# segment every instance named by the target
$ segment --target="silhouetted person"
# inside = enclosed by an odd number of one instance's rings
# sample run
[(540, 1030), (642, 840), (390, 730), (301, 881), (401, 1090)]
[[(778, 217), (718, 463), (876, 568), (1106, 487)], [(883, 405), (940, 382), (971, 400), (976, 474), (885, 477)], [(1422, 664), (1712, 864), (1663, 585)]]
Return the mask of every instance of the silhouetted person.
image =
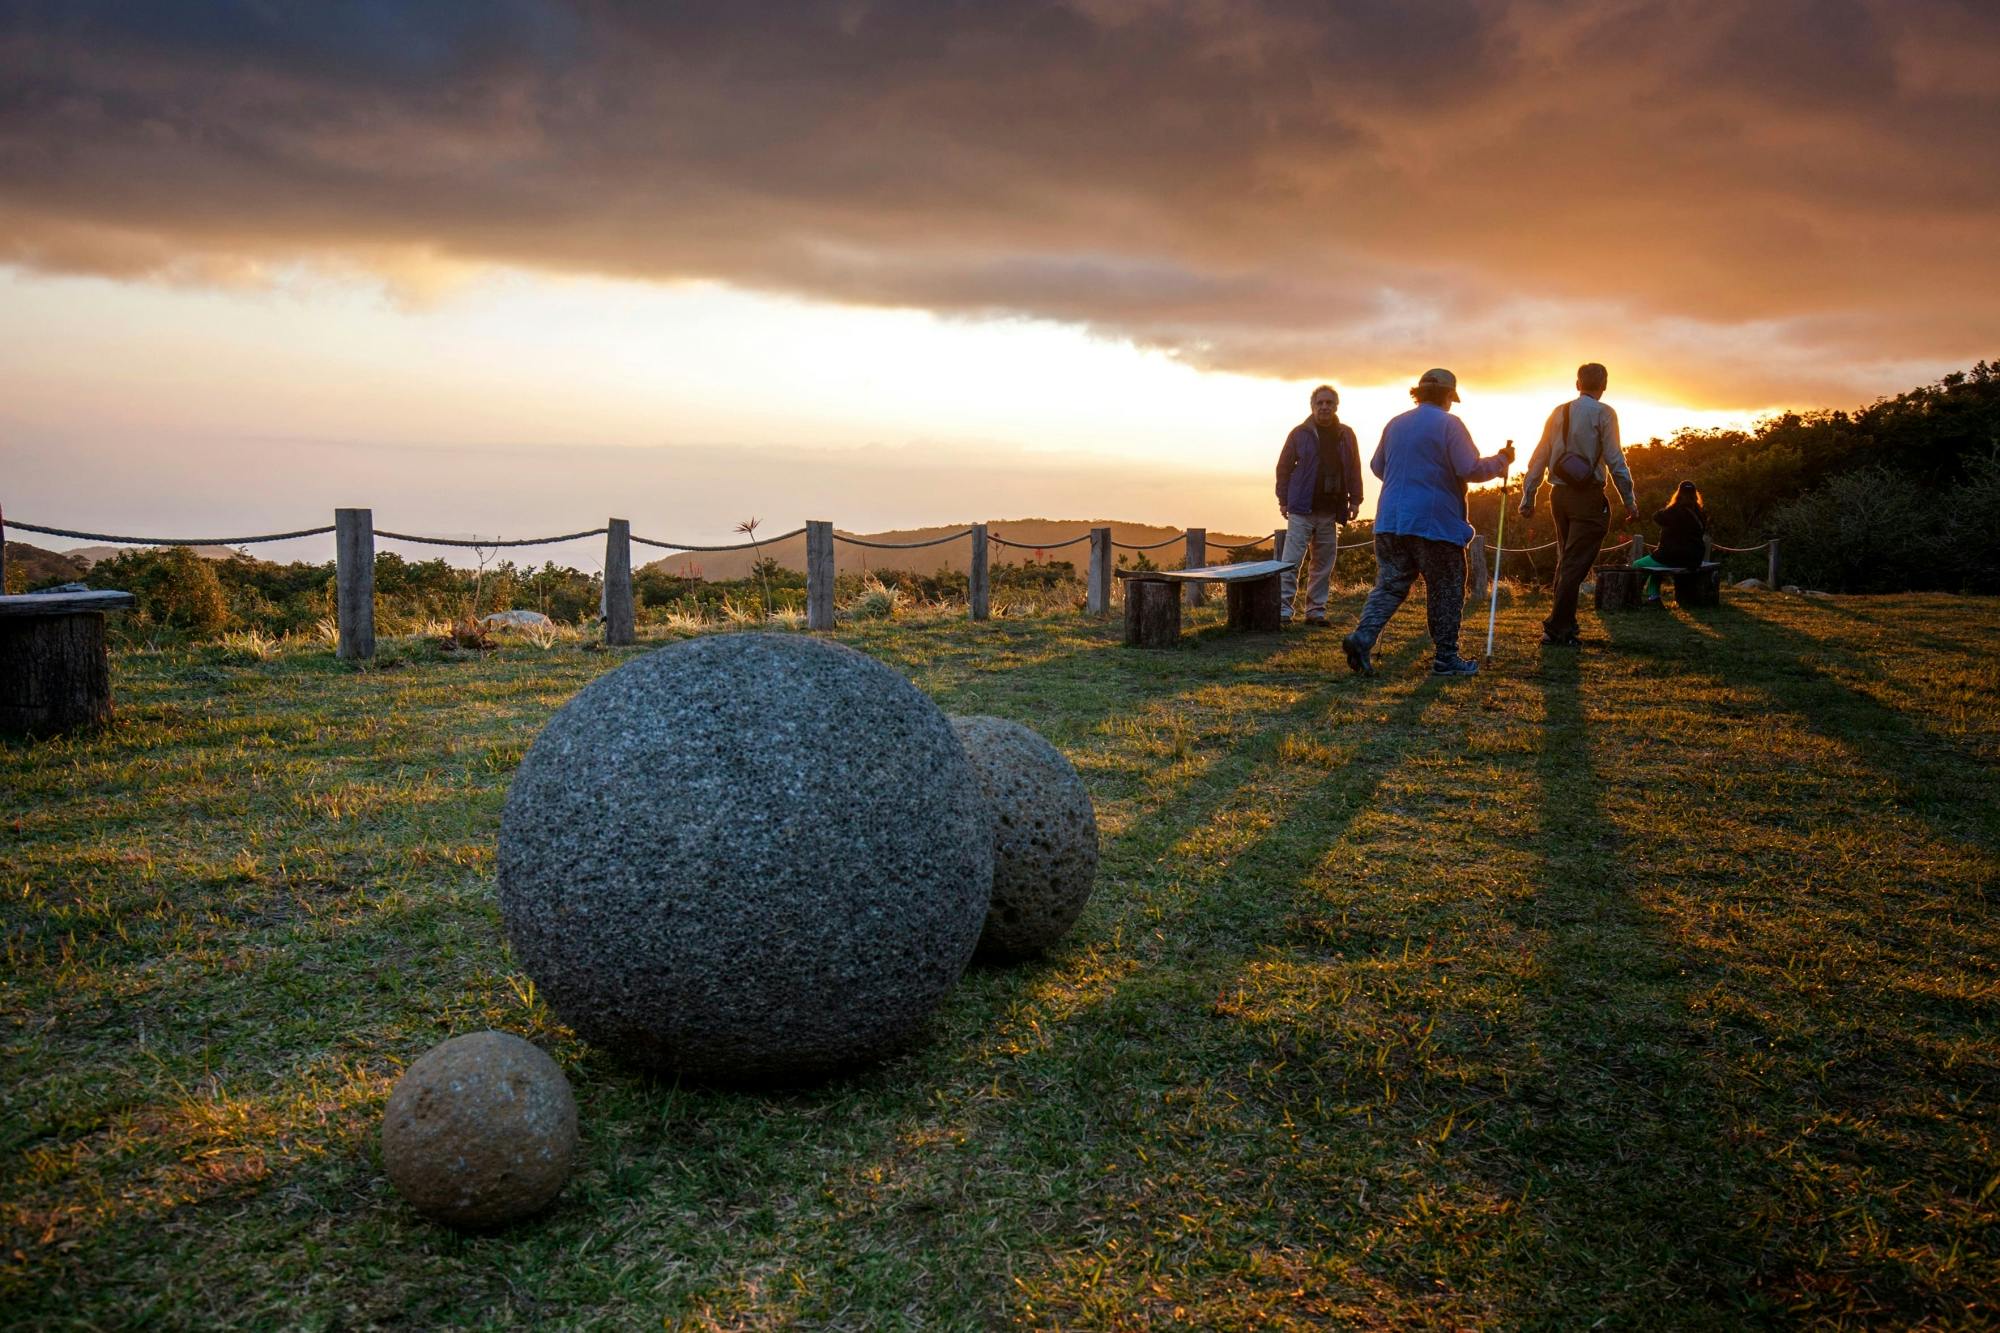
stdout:
[(1474, 675), (1477, 664), (1458, 655), (1458, 644), (1466, 577), (1465, 548), (1475, 531), (1466, 518), (1467, 483), (1500, 477), (1515, 457), (1511, 443), (1493, 456), (1480, 459), (1465, 424), (1449, 412), (1449, 405), (1459, 401), (1454, 374), (1446, 369), (1427, 370), (1410, 393), (1418, 406), (1392, 419), (1384, 429), (1370, 467), (1383, 482), (1373, 531), (1379, 577), (1362, 610), (1358, 628), (1342, 641), (1349, 665), (1357, 673), (1373, 674), (1371, 652), (1384, 628), (1420, 576), (1426, 584), (1427, 619), (1435, 650), (1433, 675)]
[(1609, 528), (1609, 508), (1603, 492), (1607, 470), (1624, 501), (1625, 522), (1638, 521), (1630, 473), (1623, 455), (1615, 411), (1600, 401), (1609, 379), (1605, 366), (1589, 362), (1578, 369), (1576, 384), (1580, 396), (1553, 411), (1528, 465), (1520, 512), (1524, 518), (1530, 516), (1545, 471), (1552, 483), (1551, 508), (1560, 547), (1552, 610), (1543, 624), (1543, 644), (1578, 647), (1577, 599), (1581, 583), (1590, 573)]
[[(1661, 539), (1655, 553), (1633, 560), (1633, 568), (1653, 570), (1672, 569), (1698, 570), (1707, 557), (1707, 519), (1699, 491), (1692, 481), (1683, 480), (1667, 505), (1652, 516), (1661, 529)], [(1644, 590), (1648, 605), (1660, 604), (1660, 577), (1656, 572), (1649, 576)]]
[(1312, 560), (1305, 623), (1324, 627), (1326, 602), (1337, 553), (1338, 524), (1354, 519), (1363, 497), (1357, 439), (1352, 429), (1337, 419), (1338, 393), (1326, 384), (1311, 391), (1311, 416), (1288, 434), (1276, 466), (1276, 492), (1281, 516), (1286, 520), (1286, 568), (1281, 575), (1281, 617), (1288, 626), (1293, 615), (1298, 573), (1310, 547)]

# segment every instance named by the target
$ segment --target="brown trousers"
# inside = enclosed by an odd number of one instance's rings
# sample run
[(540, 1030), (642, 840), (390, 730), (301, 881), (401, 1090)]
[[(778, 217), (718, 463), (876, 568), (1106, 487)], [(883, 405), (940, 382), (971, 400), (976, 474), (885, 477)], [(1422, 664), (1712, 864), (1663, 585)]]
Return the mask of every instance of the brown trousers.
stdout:
[(1577, 606), (1580, 585), (1590, 574), (1609, 528), (1609, 508), (1602, 489), (1579, 488), (1557, 483), (1551, 489), (1551, 509), (1560, 545), (1559, 563), (1554, 583), (1554, 604), (1542, 627), (1549, 636), (1562, 639), (1578, 631)]

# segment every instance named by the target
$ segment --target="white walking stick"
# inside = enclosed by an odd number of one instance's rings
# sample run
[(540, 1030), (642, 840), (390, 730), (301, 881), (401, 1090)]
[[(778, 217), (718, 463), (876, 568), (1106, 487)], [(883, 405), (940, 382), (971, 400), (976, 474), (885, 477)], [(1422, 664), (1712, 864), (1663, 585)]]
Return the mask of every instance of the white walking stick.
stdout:
[[(1497, 522), (1493, 566), (1492, 564), (1488, 631), (1486, 654), (1489, 660), (1493, 656), (1501, 564), (1503, 555), (1504, 521), (1507, 504), (1507, 489), (1506, 468), (1503, 466), (1502, 484)], [(1506, 445), (1512, 446), (1513, 442), (1510, 438)]]

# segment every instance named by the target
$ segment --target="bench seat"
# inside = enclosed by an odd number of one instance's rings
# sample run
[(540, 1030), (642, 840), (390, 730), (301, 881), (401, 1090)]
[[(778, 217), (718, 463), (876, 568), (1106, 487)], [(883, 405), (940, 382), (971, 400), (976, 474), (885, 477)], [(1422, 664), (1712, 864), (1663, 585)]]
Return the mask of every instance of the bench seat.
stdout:
[(1269, 560), (1171, 570), (1115, 570), (1116, 577), (1126, 582), (1125, 643), (1138, 646), (1171, 647), (1179, 640), (1181, 597), (1176, 584), (1222, 582), (1226, 591), (1226, 628), (1233, 632), (1274, 631), (1281, 629), (1280, 575), (1291, 566), (1285, 561)]

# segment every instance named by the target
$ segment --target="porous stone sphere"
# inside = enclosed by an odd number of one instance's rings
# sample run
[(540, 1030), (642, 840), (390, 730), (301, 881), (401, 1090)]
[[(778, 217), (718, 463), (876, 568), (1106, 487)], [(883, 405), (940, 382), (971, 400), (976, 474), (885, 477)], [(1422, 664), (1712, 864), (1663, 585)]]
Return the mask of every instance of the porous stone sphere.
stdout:
[(1090, 796), (1073, 765), (1044, 738), (1021, 724), (987, 715), (953, 718), (953, 723), (993, 808), (995, 823), (995, 866), (991, 903), (977, 952), (983, 960), (1008, 961), (1038, 956), (1062, 937), (1079, 917), (1093, 889), (1099, 852), (1097, 824)]
[(906, 679), (856, 650), (799, 635), (720, 634), (685, 641), (633, 660), (585, 687), (551, 719), (520, 764), (503, 811), (497, 866), (499, 905), (515, 956), (557, 1013), (584, 1038), (633, 1063), (711, 1081), (797, 1082), (877, 1059), (908, 1043), (966, 968), (986, 917), (992, 876), (991, 816), (965, 753), (943, 713)]
[(490, 1030), (450, 1039), (429, 1050), (405, 1071), (388, 1098), (381, 1134), (383, 1160), (392, 1183), (410, 1204), (433, 1220), (468, 1229), (494, 1227), (539, 1211), (559, 1194), (570, 1174), (577, 1138), (577, 1113), (569, 1083), (557, 1063), (531, 1043), (510, 1034)]

